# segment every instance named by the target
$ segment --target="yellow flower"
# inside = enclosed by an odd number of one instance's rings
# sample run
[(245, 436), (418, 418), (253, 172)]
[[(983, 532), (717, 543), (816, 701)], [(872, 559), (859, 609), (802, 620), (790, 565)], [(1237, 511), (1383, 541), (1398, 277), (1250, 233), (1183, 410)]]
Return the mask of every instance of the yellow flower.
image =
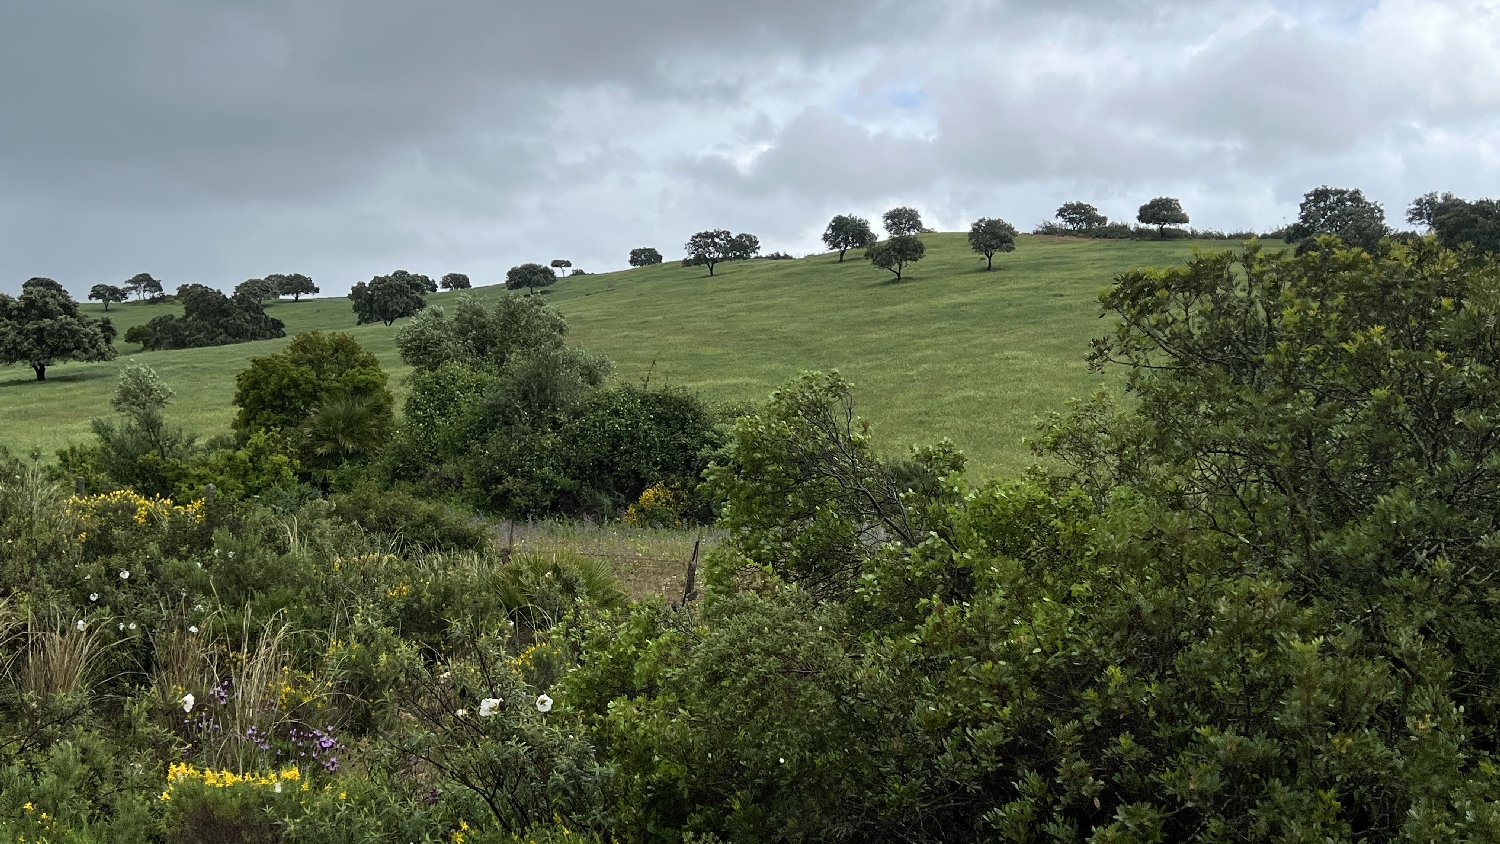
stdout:
[(34, 807), (33, 803), (28, 802), (23, 805), (23, 810), (28, 811), (33, 811)]

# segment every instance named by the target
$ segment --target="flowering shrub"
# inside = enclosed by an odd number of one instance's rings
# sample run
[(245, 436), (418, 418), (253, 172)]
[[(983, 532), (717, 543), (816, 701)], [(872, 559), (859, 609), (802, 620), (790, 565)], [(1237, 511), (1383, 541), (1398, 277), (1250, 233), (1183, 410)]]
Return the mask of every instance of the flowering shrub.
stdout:
[(144, 496), (130, 489), (90, 496), (76, 496), (67, 500), (66, 510), (78, 525), (77, 540), (82, 544), (85, 556), (94, 558), (143, 550), (154, 544), (165, 551), (171, 551), (191, 540), (204, 523), (205, 507), (202, 499), (180, 506), (168, 498)]
[(621, 519), (622, 524), (634, 527), (677, 528), (683, 525), (684, 515), (691, 505), (687, 497), (662, 482), (658, 482), (644, 490), (637, 501), (629, 505)]

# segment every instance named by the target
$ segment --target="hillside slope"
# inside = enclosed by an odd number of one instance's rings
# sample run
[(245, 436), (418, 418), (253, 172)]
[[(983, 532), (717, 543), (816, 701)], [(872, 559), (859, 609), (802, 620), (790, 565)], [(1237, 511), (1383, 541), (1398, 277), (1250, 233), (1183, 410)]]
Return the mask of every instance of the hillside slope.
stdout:
[[(681, 385), (716, 400), (756, 401), (801, 369), (838, 369), (856, 385), (862, 413), (875, 423), (878, 441), (891, 450), (948, 436), (968, 453), (977, 475), (1014, 474), (1030, 459), (1021, 443), (1037, 416), (1091, 391), (1101, 382), (1083, 363), (1090, 339), (1106, 331), (1095, 297), (1118, 272), (1133, 267), (1182, 263), (1197, 248), (1226, 248), (1226, 242), (1087, 241), (1023, 236), (1015, 253), (997, 257), (995, 271), (984, 272), (982, 257), (969, 253), (964, 234), (925, 235), (929, 254), (899, 284), (852, 253), (841, 265), (835, 255), (721, 265), (711, 279), (705, 269), (674, 264), (562, 280), (545, 295), (569, 318), (572, 342), (611, 356), (622, 379)], [(278, 351), (287, 340), (202, 349), (143, 353), (121, 343), (120, 361), (101, 364), (68, 364), (49, 369), (46, 383), (35, 383), (24, 366), (0, 370), (0, 442), (17, 452), (50, 451), (88, 436), (90, 417), (106, 415), (118, 367), (131, 356), (156, 368), (178, 395), (168, 413), (173, 421), (207, 436), (228, 431), (234, 375), (254, 356)], [(405, 372), (391, 340), (397, 326), (356, 326), (348, 300), (331, 298), (274, 303), (267, 310), (287, 323), (288, 335), (311, 329), (348, 331), (380, 357), (398, 391)], [(173, 306), (130, 304), (111, 308), (110, 315), (121, 330), (171, 310)], [(483, 300), (510, 294), (495, 286), (472, 291)], [(456, 294), (436, 294), (428, 302), (439, 306)]]

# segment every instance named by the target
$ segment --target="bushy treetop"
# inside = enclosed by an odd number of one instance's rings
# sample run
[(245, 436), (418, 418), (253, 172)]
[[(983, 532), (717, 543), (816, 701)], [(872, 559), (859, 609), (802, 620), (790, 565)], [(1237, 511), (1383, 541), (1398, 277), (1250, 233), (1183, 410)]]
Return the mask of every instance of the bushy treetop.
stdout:
[(47, 367), (65, 361), (112, 361), (116, 353), (112, 343), (117, 333), (109, 318), (94, 319), (83, 314), (78, 305), (61, 285), (52, 279), (37, 277), (24, 282), (18, 298), (0, 292), (0, 365), (23, 363), (32, 367), (38, 380), (45, 380)]
[(1328, 235), (1337, 237), (1347, 245), (1356, 246), (1372, 252), (1376, 250), (1381, 239), (1390, 233), (1380, 204), (1367, 199), (1359, 189), (1333, 188), (1325, 185), (1308, 192), (1299, 206), (1299, 216), (1297, 222), (1288, 227), (1284, 235), (1286, 242), (1299, 244), (1299, 248), (1306, 248), (1317, 236)]
[(558, 279), (553, 270), (546, 266), (538, 263), (527, 263), (513, 267), (507, 271), (506, 280), (507, 289), (515, 290), (525, 288), (533, 295), (538, 288), (544, 288), (555, 284)]
[(984, 255), (987, 260), (986, 270), (992, 270), (994, 254), (1014, 251), (1016, 243), (1017, 231), (1012, 225), (998, 218), (982, 218), (971, 225), (968, 240), (972, 251)]
[(872, 230), (868, 220), (854, 215), (836, 215), (828, 224), (822, 236), (823, 243), (830, 249), (839, 252), (839, 263), (843, 262), (846, 252), (850, 249), (863, 249), (872, 245), (879, 239)]
[(655, 265), (663, 263), (663, 257), (659, 251), (652, 247), (643, 247), (630, 250), (629, 265), (633, 267), (639, 267)]
[(883, 226), (889, 236), (913, 236), (923, 233), (925, 229), (919, 213), (914, 207), (900, 206), (889, 210), (882, 215)]

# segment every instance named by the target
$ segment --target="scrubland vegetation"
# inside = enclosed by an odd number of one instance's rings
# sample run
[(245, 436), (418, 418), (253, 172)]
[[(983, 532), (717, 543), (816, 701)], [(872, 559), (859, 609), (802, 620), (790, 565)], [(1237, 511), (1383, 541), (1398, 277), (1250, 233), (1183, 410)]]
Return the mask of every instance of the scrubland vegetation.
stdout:
[[(428, 302), (407, 273), (367, 284), (424, 305), (393, 330), (304, 331), (240, 360), (224, 402), (228, 432), (198, 432), (178, 409), (187, 385), (150, 354), (120, 368), (90, 430), (51, 460), (4, 455), (0, 479), (0, 839), (22, 841), (758, 842), (767, 841), (1488, 841), (1500, 838), (1500, 426), (1500, 269), (1477, 241), (1369, 234), (1363, 197), (1320, 188), (1282, 249), (1255, 243), (1187, 255), (1165, 229), (1187, 215), (1164, 197), (1141, 208), (1158, 243), (1081, 243), (1019, 237), (1004, 220), (979, 220), (967, 236), (924, 234), (915, 212), (887, 214), (888, 240), (870, 244), (856, 217), (829, 224), (836, 251), (914, 240), (925, 253), (885, 283), (840, 254), (774, 263), (721, 256), (706, 299), (661, 316), (683, 324), (732, 302), (808, 300), (845, 284), (900, 357), (980, 348), (983, 316), (964, 324), (962, 305), (1001, 297), (1009, 273), (1034, 300), (1067, 272), (1038, 273), (1065, 254), (1167, 256), (1155, 269), (1112, 268), (1092, 285), (1108, 321), (1079, 322), (1070, 356), (1089, 368), (1033, 427), (1028, 469), (977, 472), (959, 444), (937, 435), (912, 448), (865, 421), (897, 395), (829, 368), (799, 373), (759, 400), (635, 376), (650, 357), (617, 341), (654, 327), (590, 325), (589, 299), (652, 304), (710, 276), (644, 253), (631, 275), (570, 279), (546, 296), (468, 291)], [(976, 329), (960, 345), (901, 345), (908, 332), (933, 335), (934, 313)], [(1481, 230), (1486, 208), (1433, 196), (1430, 215)], [(747, 250), (746, 236), (714, 230), (709, 247)], [(810, 292), (808, 265), (830, 281)]]

